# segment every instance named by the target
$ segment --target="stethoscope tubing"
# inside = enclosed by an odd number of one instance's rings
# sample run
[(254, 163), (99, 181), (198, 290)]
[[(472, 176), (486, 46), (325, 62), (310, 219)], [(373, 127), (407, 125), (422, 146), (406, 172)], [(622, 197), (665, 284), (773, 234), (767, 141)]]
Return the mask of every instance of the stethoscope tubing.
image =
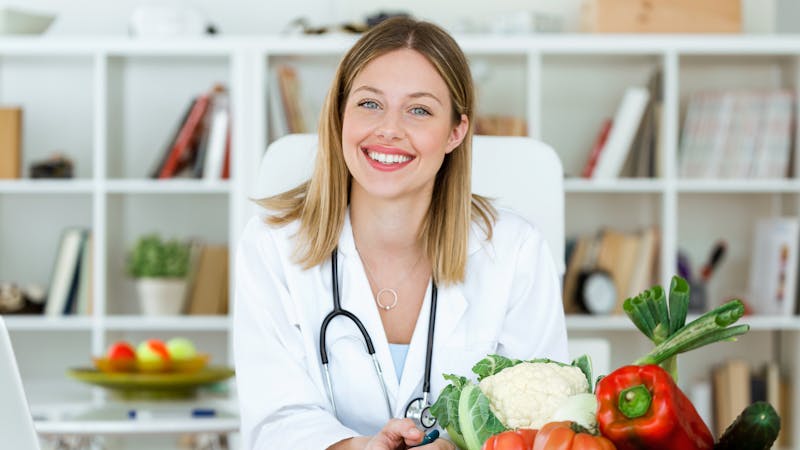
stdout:
[[(331, 266), (333, 310), (326, 315), (321, 325), (319, 342), (320, 346), (320, 355), (329, 397), (334, 415), (338, 417), (333, 392), (332, 382), (328, 365), (329, 361), (326, 343), (327, 328), (331, 321), (338, 316), (344, 316), (355, 324), (364, 339), (367, 351), (370, 356), (384, 396), (389, 418), (394, 417), (392, 411), (387, 389), (381, 366), (375, 354), (373, 342), (366, 328), (357, 316), (341, 307), (338, 277), (338, 250), (334, 249), (331, 256)], [(423, 384), (423, 396), (412, 401), (412, 403), (421, 400), (423, 409), (430, 404), (430, 381), (434, 336), (438, 291), (434, 281), (432, 284), (430, 312), (429, 321)]]

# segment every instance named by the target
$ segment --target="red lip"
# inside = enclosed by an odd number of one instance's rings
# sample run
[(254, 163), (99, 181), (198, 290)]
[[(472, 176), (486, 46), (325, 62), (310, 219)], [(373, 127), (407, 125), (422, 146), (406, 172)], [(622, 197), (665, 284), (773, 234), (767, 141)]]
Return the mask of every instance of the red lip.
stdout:
[[(385, 172), (390, 172), (400, 170), (412, 162), (416, 158), (409, 153), (399, 149), (377, 145), (361, 146), (362, 153), (369, 165), (377, 170)], [(400, 163), (385, 164), (370, 158), (368, 154), (370, 151), (375, 152), (392, 155), (400, 155), (409, 157), (411, 158), (407, 161)]]

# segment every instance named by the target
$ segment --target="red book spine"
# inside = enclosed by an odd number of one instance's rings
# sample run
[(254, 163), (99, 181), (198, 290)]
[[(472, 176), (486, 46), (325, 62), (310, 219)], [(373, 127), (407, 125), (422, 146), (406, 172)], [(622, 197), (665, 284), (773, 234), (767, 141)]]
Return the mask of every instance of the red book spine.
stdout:
[(586, 164), (582, 172), (581, 176), (585, 178), (591, 178), (602, 150), (612, 127), (612, 119), (605, 119), (598, 133)]
[(230, 179), (230, 169), (231, 147), (231, 125), (229, 122), (226, 137), (226, 145), (221, 178), (224, 179)]
[(172, 177), (176, 174), (179, 162), (183, 154), (191, 149), (191, 143), (194, 135), (197, 129), (201, 124), (203, 118), (209, 105), (210, 97), (207, 93), (199, 96), (192, 109), (187, 119), (181, 129), (170, 152), (169, 156), (159, 174), (159, 178), (163, 179)]

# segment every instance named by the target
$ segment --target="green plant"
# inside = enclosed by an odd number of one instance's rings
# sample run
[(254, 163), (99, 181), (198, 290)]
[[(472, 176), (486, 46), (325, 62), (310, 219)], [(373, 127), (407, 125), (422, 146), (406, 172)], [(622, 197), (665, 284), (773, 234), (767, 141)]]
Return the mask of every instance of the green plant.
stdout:
[(189, 270), (190, 250), (190, 244), (176, 239), (164, 240), (157, 234), (153, 233), (140, 237), (131, 251), (128, 258), (128, 271), (133, 277), (182, 278), (186, 276)]

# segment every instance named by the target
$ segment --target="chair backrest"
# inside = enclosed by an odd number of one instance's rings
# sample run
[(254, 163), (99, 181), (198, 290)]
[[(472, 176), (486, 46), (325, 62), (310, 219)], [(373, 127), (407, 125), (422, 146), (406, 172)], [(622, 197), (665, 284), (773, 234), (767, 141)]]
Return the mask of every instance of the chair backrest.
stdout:
[(0, 435), (2, 439), (1, 448), (25, 450), (36, 450), (40, 448), (39, 441), (24, 391), (16, 360), (4, 320), (0, 315), (0, 400)]
[[(495, 205), (514, 210), (534, 224), (542, 231), (552, 252), (554, 261), (560, 275), (565, 272), (564, 251), (564, 204), (563, 171), (560, 160), (554, 150), (547, 145), (531, 138), (515, 137), (474, 136), (473, 141), (473, 155), (472, 174), (473, 192), (495, 199)], [(280, 138), (269, 146), (262, 160), (253, 197), (262, 197), (276, 194), (295, 187), (311, 176), (317, 147), (317, 136), (313, 134), (295, 134)]]

